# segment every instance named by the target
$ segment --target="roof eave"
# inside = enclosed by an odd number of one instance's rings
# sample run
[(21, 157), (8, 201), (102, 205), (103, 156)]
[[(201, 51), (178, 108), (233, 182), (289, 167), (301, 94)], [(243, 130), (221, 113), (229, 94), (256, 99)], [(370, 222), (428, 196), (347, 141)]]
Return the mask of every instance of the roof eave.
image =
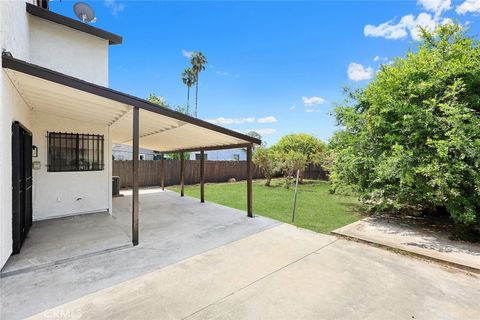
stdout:
[(68, 27), (103, 39), (108, 40), (110, 45), (122, 44), (123, 39), (121, 36), (103, 30), (81, 22), (59, 14), (42, 8), (38, 6), (34, 5), (30, 3), (26, 3), (26, 11), (33, 16), (59, 24)]
[(261, 145), (261, 140), (211, 123), (164, 107), (159, 106), (143, 99), (105, 87), (82, 80), (36, 65), (14, 58), (7, 52), (2, 52), (2, 67), (26, 74), (73, 88), (123, 103), (185, 122), (207, 129), (243, 140), (247, 143)]

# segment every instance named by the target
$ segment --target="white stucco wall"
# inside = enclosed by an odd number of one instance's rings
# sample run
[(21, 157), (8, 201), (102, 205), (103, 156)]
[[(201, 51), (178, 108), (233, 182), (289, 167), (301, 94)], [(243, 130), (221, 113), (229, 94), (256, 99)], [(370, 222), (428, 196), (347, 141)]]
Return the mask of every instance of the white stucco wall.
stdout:
[(30, 34), (30, 62), (83, 80), (104, 86), (108, 86), (108, 41), (80, 31), (33, 16), (29, 16)]
[[(109, 210), (110, 204), (110, 190), (109, 169), (111, 165), (111, 153), (109, 149), (109, 126), (97, 125), (60, 117), (48, 113), (34, 112), (31, 130), (33, 134), (33, 142), (38, 148), (38, 157), (32, 160), (41, 162), (41, 170), (33, 170), (33, 220), (38, 220), (83, 213), (103, 211)], [(47, 131), (54, 132), (61, 132), (95, 134), (105, 135), (104, 150), (105, 169), (101, 171), (71, 172), (48, 172), (46, 167), (48, 154), (47, 141)]]
[[(12, 185), (11, 137), (11, 126), (13, 121), (19, 121), (26, 126), (30, 128), (32, 120), (30, 110), (26, 105), (4, 71), (0, 71), (0, 183), (0, 268), (5, 264), (12, 251), (12, 195), (11, 191)], [(18, 0), (16, 1), (0, 1), (0, 41), (1, 49), (9, 51), (16, 57), (25, 60), (29, 60), (29, 32), (25, 7), (25, 1)]]
[[(13, 121), (19, 121), (33, 133), (33, 144), (39, 147), (39, 157), (32, 160), (40, 160), (44, 166), (47, 160), (46, 131), (57, 131), (100, 134), (105, 135), (105, 170), (95, 172), (48, 173), (46, 167), (33, 171), (33, 219), (37, 220), (67, 215), (107, 210), (112, 210), (111, 186), (111, 175), (112, 167), (109, 127), (92, 125), (51, 115), (33, 111), (24, 101), (4, 71), (0, 69), (0, 252), (0, 268), (6, 263), (12, 251), (12, 170), (11, 147), (11, 126)], [(29, 15), (26, 11), (25, 0), (0, 0), (0, 41), (1, 49), (11, 52), (15, 58), (23, 60), (101, 85), (108, 86), (108, 41), (47, 21)]]

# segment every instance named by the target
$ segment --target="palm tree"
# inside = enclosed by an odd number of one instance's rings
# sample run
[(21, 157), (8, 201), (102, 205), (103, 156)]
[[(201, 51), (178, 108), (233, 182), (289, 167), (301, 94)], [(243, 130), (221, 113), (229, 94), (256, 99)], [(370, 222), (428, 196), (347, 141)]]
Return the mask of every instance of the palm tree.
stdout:
[(196, 92), (195, 101), (195, 117), (197, 117), (198, 105), (198, 85), (199, 73), (204, 70), (205, 70), (205, 64), (207, 64), (207, 62), (206, 58), (203, 54), (203, 53), (199, 51), (200, 52), (195, 52), (191, 55), (190, 60), (195, 77)]
[(182, 81), (186, 86), (187, 84), (187, 102), (186, 113), (189, 114), (189, 94), (191, 86), (196, 82), (195, 79), (195, 75), (194, 71), (190, 68), (187, 67), (182, 73)]

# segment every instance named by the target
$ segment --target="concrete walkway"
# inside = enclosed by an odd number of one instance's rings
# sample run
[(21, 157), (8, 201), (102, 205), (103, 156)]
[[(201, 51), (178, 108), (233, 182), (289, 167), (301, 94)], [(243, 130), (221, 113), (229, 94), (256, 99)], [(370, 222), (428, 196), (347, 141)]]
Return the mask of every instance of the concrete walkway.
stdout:
[(369, 217), (333, 231), (334, 234), (404, 251), (413, 254), (468, 270), (480, 274), (480, 244), (471, 243), (460, 241), (453, 241), (449, 239), (451, 231), (447, 229), (440, 223), (435, 224), (430, 221), (424, 221), (420, 218), (408, 220), (385, 216), (386, 217)]
[(32, 319), (70, 318), (77, 319), (291, 319), (478, 319), (480, 312), (480, 281), (478, 276), (366, 245), (315, 233), (289, 225), (283, 224), (242, 239), (88, 295), (33, 316)]

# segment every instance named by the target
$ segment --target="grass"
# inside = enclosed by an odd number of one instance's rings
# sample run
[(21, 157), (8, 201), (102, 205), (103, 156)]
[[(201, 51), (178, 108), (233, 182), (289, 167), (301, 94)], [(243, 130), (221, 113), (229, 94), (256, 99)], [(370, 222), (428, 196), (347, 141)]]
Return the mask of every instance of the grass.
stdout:
[[(338, 228), (361, 219), (359, 203), (354, 195), (333, 195), (328, 192), (329, 183), (324, 181), (305, 180), (299, 187), (297, 198), (297, 207), (295, 215), (295, 225), (321, 233), (329, 233)], [(281, 221), (291, 223), (294, 189), (283, 189), (283, 179), (274, 179), (270, 187), (264, 186), (265, 180), (256, 180), (253, 184), (253, 210), (255, 215), (260, 215)], [(234, 183), (210, 183), (205, 185), (205, 200), (241, 210), (246, 210), (246, 182), (236, 182)], [(200, 188), (198, 184), (191, 186), (185, 186), (185, 195), (200, 198)], [(179, 192), (179, 186), (172, 186), (167, 189)]]

